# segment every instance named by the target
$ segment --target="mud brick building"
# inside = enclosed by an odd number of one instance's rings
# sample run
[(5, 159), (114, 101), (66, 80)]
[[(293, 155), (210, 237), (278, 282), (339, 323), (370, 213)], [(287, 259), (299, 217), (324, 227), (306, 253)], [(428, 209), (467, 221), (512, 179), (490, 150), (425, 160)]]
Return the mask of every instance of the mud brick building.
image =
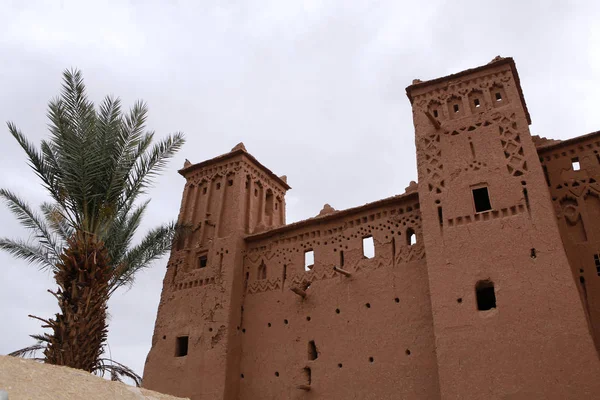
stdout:
[(187, 163), (179, 173), (186, 179), (179, 220), (192, 225), (192, 233), (174, 244), (168, 264), (151, 348), (144, 371), (144, 385), (152, 390), (199, 399), (600, 399), (600, 211), (600, 132), (560, 141), (531, 137), (529, 116), (513, 59), (498, 57), (486, 65), (431, 81), (415, 81), (405, 90), (413, 108), (419, 183), (412, 182), (403, 194), (339, 212), (326, 205), (317, 217), (290, 224), (285, 223), (287, 178), (277, 176), (246, 151), (242, 143), (228, 153), (194, 165)]

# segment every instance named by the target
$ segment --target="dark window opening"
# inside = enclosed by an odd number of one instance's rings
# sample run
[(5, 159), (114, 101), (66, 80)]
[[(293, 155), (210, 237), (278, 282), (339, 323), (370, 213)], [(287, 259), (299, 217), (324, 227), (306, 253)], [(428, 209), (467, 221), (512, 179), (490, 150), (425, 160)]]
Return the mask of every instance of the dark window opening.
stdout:
[(482, 188), (472, 189), (476, 212), (482, 212), (487, 211), (492, 209), (491, 205), (488, 191), (488, 187), (480, 187)]
[(476, 156), (474, 146), (472, 142), (470, 140), (469, 145), (470, 143), (470, 148), (473, 158), (477, 157)]
[(600, 276), (600, 256), (599, 254), (595, 254), (594, 257), (595, 264), (597, 272), (597, 275)]
[(454, 112), (457, 113), (459, 112), (459, 106), (458, 104), (454, 104), (453, 107)]
[(340, 251), (340, 267), (343, 267), (344, 265), (344, 252), (342, 251)]
[(537, 257), (536, 249), (535, 248), (531, 248), (530, 252), (530, 256), (533, 260), (534, 259)]
[(176, 352), (175, 356), (178, 357), (182, 357), (187, 355), (188, 353), (188, 336), (182, 336), (176, 338)]
[(372, 236), (370, 236), (362, 238), (363, 256), (366, 258), (372, 258), (375, 256), (375, 252), (374, 241)]
[(438, 116), (438, 110), (433, 110), (433, 114), (436, 119)]
[(530, 204), (528, 194), (528, 192), (526, 188), (523, 188), (523, 193), (526, 205), (527, 210), (530, 211)]
[(232, 186), (233, 184), (233, 180), (228, 180), (228, 186)]
[(479, 311), (484, 311), (489, 310), (496, 307), (496, 299), (494, 286), (493, 282), (487, 280), (480, 281), (476, 284), (476, 288), (477, 306)]
[(308, 359), (311, 360), (315, 360), (318, 358), (318, 354), (315, 342), (314, 340), (310, 340), (308, 344)]
[(220, 190), (221, 186), (221, 183), (217, 183), (216, 188), (218, 190)]
[(203, 194), (206, 194), (207, 192), (207, 187), (204, 187), (203, 190)]
[(476, 108), (480, 107), (481, 104), (480, 103), (479, 99), (475, 98), (477, 99), (474, 99), (474, 104)]
[(198, 268), (205, 268), (207, 265), (207, 255), (203, 255), (198, 258)]
[(254, 196), (257, 197), (258, 195), (258, 189), (255, 188), (254, 192)]
[(416, 244), (417, 241), (415, 232), (414, 231), (412, 228), (408, 228), (406, 232), (407, 241), (407, 245), (411, 246), (415, 244)]
[(443, 216), (442, 207), (440, 206), (437, 207), (438, 215), (439, 225), (442, 226), (443, 226)]
[(572, 162), (572, 169), (575, 171), (579, 171), (580, 169), (580, 163), (578, 157), (576, 157), (571, 160)]
[(496, 92), (495, 95), (495, 97), (497, 102), (502, 101), (502, 97), (500, 92)]

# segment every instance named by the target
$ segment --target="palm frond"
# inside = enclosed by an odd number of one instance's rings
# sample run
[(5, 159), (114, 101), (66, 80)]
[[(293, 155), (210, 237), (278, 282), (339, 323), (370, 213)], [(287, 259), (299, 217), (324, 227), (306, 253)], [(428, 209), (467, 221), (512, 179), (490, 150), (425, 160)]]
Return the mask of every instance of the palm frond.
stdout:
[(138, 160), (131, 171), (124, 197), (125, 202), (133, 202), (138, 195), (144, 193), (144, 190), (152, 184), (152, 179), (166, 166), (169, 159), (186, 143), (182, 133), (177, 133), (164, 139), (157, 143), (148, 151), (143, 154)]
[(10, 210), (17, 218), (20, 223), (26, 228), (33, 231), (40, 244), (50, 253), (53, 258), (58, 258), (61, 251), (57, 243), (56, 237), (50, 232), (48, 227), (43, 219), (30, 208), (28, 204), (27, 204), (14, 193), (5, 189), (0, 189), (0, 196), (5, 202)]
[(136, 386), (141, 387), (142, 382), (142, 378), (138, 375), (130, 368), (122, 364), (110, 359), (102, 358), (96, 371), (96, 373), (103, 377), (106, 373), (110, 373), (111, 380), (116, 381), (123, 382), (123, 377), (133, 380)]
[(37, 265), (43, 270), (49, 270), (53, 271), (56, 267), (55, 262), (56, 259), (48, 253), (48, 251), (45, 247), (38, 245), (34, 245), (18, 239), (12, 239), (0, 238), (0, 249), (5, 251), (17, 258), (22, 259), (32, 264)]
[(150, 200), (146, 200), (143, 204), (136, 208), (130, 213), (128, 208), (126, 209), (122, 209), (121, 214), (117, 216), (109, 227), (109, 231), (105, 236), (104, 240), (107, 248), (109, 249), (109, 253), (111, 260), (115, 265), (121, 262), (128, 248), (130, 247), (132, 239), (138, 228)]
[(68, 219), (65, 215), (63, 209), (55, 204), (45, 202), (40, 207), (47, 223), (50, 228), (57, 235), (65, 242), (71, 238), (75, 232), (72, 225)]
[(125, 255), (122, 261), (115, 271), (114, 277), (110, 285), (110, 294), (123, 285), (132, 285), (136, 274), (140, 270), (148, 267), (151, 262), (159, 258), (170, 250), (175, 235), (179, 227), (174, 223), (166, 225), (155, 228), (149, 231), (139, 244), (131, 248)]
[(41, 360), (40, 359), (32, 357), (39, 351), (43, 351), (46, 347), (42, 342), (38, 342), (38, 343), (12, 352), (7, 355), (14, 357), (29, 358), (33, 358), (37, 360)]

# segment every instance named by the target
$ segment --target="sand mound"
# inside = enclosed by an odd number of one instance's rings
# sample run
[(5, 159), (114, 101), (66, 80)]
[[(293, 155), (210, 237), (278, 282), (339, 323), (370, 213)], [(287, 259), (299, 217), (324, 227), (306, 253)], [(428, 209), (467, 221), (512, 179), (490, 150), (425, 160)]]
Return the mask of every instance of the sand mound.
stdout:
[(111, 382), (83, 371), (65, 367), (43, 364), (30, 360), (5, 356), (0, 356), (0, 390), (7, 391), (9, 400), (33, 399), (38, 400), (53, 399), (77, 400), (81, 399), (90, 400), (105, 400), (109, 399), (138, 400), (142, 399), (153, 400), (172, 400), (181, 399), (148, 390), (129, 386), (119, 382)]

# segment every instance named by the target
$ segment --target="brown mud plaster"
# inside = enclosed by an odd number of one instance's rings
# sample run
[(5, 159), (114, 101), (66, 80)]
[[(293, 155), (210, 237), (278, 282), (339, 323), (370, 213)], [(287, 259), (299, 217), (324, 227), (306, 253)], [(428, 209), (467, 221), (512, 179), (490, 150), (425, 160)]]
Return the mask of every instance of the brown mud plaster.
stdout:
[[(419, 183), (411, 182), (403, 194), (347, 210), (336, 210), (326, 203), (316, 217), (286, 225), (285, 193), (290, 189), (285, 176), (277, 176), (247, 152), (242, 143), (224, 155), (196, 164), (187, 163), (180, 172), (186, 181), (178, 220), (196, 227), (192, 234), (174, 245), (167, 267), (152, 345), (144, 370), (144, 385), (154, 390), (195, 399), (396, 399), (571, 399), (600, 398), (600, 366), (597, 353), (600, 329), (600, 132), (562, 141), (530, 136), (529, 116), (513, 59), (497, 57), (489, 64), (430, 81), (415, 80), (406, 90), (413, 110)], [(175, 357), (177, 337), (189, 337), (188, 355)]]

